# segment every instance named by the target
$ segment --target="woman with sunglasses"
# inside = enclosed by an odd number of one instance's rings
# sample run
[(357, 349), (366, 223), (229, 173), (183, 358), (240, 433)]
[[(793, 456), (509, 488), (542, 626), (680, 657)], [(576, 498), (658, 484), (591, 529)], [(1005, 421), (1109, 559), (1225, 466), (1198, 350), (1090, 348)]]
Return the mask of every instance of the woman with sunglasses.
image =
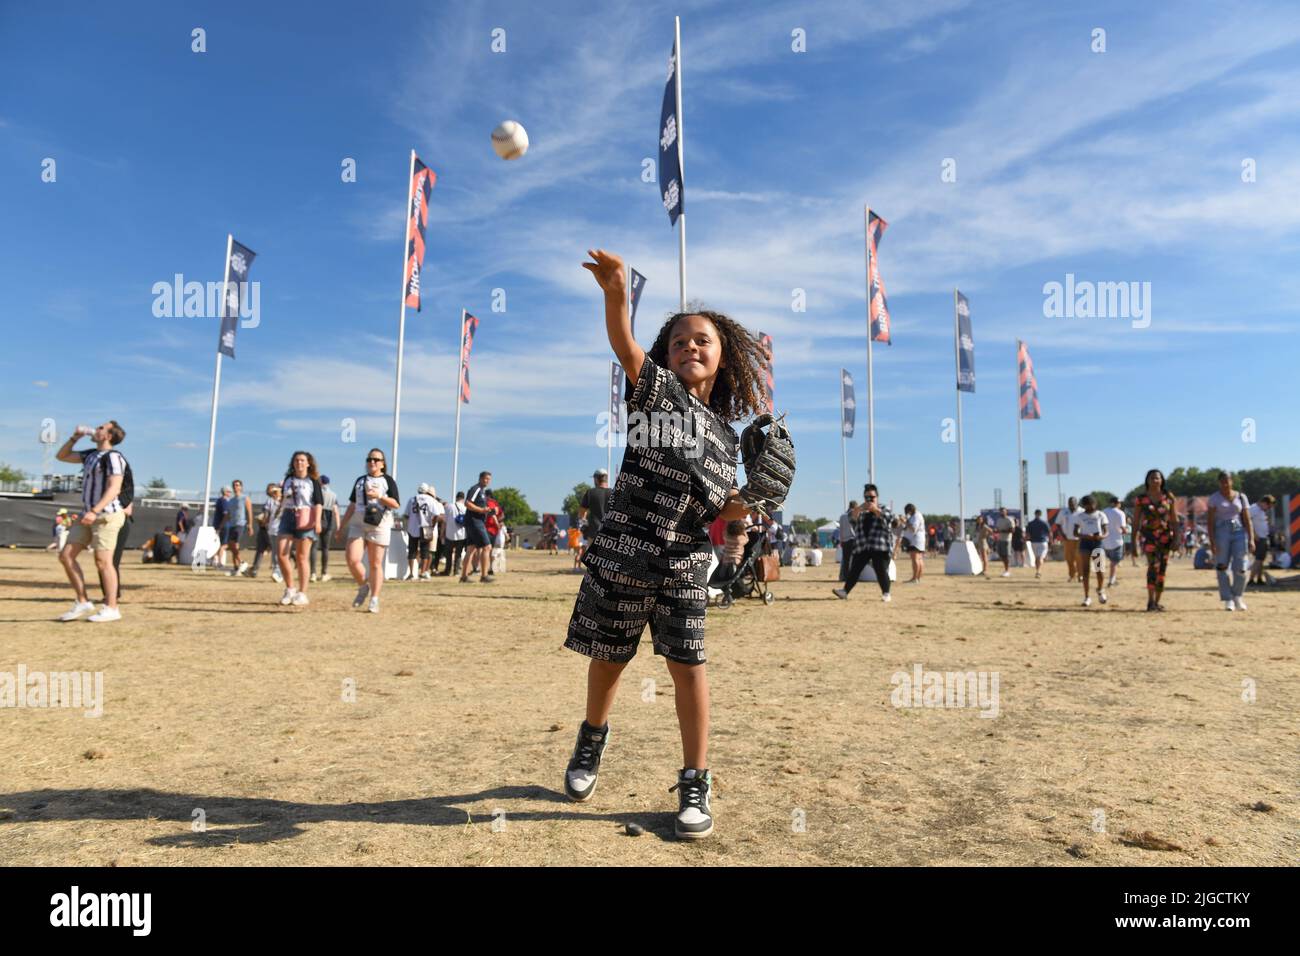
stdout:
[[(379, 613), (379, 596), (384, 580), (384, 556), (389, 543), (394, 522), (393, 512), (401, 507), (397, 484), (387, 473), (384, 452), (374, 447), (366, 457), (366, 473), (355, 481), (350, 495), (348, 508), (342, 519), (339, 533), (347, 529), (346, 559), (350, 571), (359, 588), (353, 603), (354, 608), (361, 608), (369, 596), (369, 613)], [(368, 560), (363, 564), (363, 551)], [(367, 581), (367, 564), (370, 577)]]
[(842, 600), (847, 599), (868, 564), (872, 567), (882, 594), (882, 601), (888, 604), (891, 600), (891, 582), (888, 571), (894, 546), (893, 533), (893, 514), (878, 504), (878, 488), (870, 483), (864, 486), (864, 502), (853, 517), (856, 524), (855, 538), (856, 546), (846, 574), (843, 587), (832, 590), (835, 596)]
[(1175, 534), (1177, 521), (1174, 496), (1166, 491), (1163, 473), (1158, 469), (1151, 469), (1146, 474), (1143, 493), (1136, 495), (1133, 514), (1134, 546), (1146, 554), (1147, 566), (1148, 612), (1166, 610), (1160, 602), (1167, 570), (1169, 554), (1177, 545)]
[[(324, 500), (317, 465), (313, 456), (307, 451), (297, 451), (292, 455), (288, 470), (281, 486), (281, 507), (276, 546), (277, 558), (286, 588), (280, 604), (306, 606), (309, 602), (306, 592), (309, 575), (309, 555), (312, 542), (321, 531), (321, 514)], [(293, 588), (293, 572), (296, 563), (299, 588)]]

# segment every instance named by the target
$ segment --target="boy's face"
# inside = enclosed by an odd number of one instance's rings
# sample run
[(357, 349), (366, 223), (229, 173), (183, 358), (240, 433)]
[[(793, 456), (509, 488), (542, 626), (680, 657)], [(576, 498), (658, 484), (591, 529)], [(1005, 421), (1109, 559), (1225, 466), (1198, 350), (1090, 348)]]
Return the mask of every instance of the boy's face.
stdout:
[(1093, 513), (1096, 509), (1095, 502), (1089, 501), (1084, 506), (1087, 513)]
[(696, 385), (714, 378), (721, 366), (722, 350), (719, 332), (710, 320), (699, 315), (692, 314), (678, 319), (671, 332), (668, 345), (669, 368), (688, 386)]

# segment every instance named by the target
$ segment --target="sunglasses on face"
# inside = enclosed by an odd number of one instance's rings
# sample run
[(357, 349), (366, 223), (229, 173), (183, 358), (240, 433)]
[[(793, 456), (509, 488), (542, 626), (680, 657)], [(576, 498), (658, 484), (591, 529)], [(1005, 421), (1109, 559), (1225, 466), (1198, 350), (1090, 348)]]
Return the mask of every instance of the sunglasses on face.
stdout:
[(377, 463), (384, 464), (384, 458), (378, 458), (370, 457), (366, 459), (367, 463)]

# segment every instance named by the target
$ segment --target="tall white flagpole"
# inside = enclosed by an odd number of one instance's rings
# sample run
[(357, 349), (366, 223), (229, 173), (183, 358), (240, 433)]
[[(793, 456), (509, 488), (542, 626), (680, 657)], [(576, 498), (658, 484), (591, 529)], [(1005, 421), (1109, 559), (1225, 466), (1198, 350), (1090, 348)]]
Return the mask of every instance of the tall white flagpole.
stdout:
[[(217, 418), (220, 379), (223, 355), (219, 346), (216, 357), (211, 414), (209, 443), (203, 503), (203, 513), (202, 526), (207, 526), (209, 521), (210, 496)], [(233, 245), (233, 234), (228, 234), (227, 250), (223, 272), (222, 302), (222, 312), (226, 306), (229, 280), (230, 259)]]
[(843, 386), (841, 382), (841, 434), (842, 456), (842, 480), (843, 500), (845, 511), (848, 511), (847, 468), (847, 457), (846, 440), (844, 432), (843, 399), (842, 390)]
[(416, 153), (412, 148), (408, 178), (408, 198), (404, 213), (402, 290), (396, 368), (392, 447), (390, 457), (391, 474), (396, 481), (398, 462), (398, 446), (400, 423), (400, 407), (404, 346), (404, 333), (406, 302), (406, 283), (407, 251), (409, 239), (411, 208), (414, 186), (413, 181)]
[(686, 308), (686, 246), (684, 200), (685, 175), (684, 177), (683, 94), (682, 51), (680, 28), (680, 17), (675, 17), (676, 81), (676, 121), (679, 176), (682, 193), (682, 210), (679, 216), (679, 265), (680, 311), (684, 312)]
[[(959, 485), (959, 526), (963, 543), (967, 539), (965, 520), (963, 428), (962, 415), (961, 389), (957, 387), (957, 410)], [(957, 310), (958, 306), (958, 290), (954, 287), (954, 353), (956, 377), (956, 383), (960, 385), (960, 342)]]
[(464, 341), (467, 311), (462, 308), (457, 354), (458, 374), (456, 384), (456, 405), (453, 462), (452, 487), (452, 497), (450, 501), (454, 502), (457, 488), (458, 474), (459, 445), (461, 414), (461, 401), (464, 370)]
[(866, 269), (867, 327), (868, 331), (867, 342), (867, 386), (868, 408), (868, 482), (874, 483), (874, 409), (872, 347), (873, 332), (871, 322), (871, 302), (872, 298), (871, 279), (871, 249), (869, 225), (870, 210), (868, 206), (864, 206), (864, 229)]

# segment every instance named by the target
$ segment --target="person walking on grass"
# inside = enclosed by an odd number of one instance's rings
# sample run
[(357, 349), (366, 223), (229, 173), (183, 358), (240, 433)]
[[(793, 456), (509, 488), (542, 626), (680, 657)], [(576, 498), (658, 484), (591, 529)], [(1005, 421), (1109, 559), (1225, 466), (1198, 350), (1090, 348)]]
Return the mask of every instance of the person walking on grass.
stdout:
[(987, 576), (989, 549), (989, 544), (992, 532), (985, 518), (982, 514), (976, 517), (975, 526), (975, 541), (981, 568), (980, 576)]
[(996, 544), (998, 557), (1003, 564), (1004, 570), (1001, 577), (1010, 577), (1011, 540), (1014, 524), (1006, 507), (1001, 507), (996, 522), (997, 540)]
[(1107, 604), (1108, 596), (1104, 589), (1105, 561), (1103, 542), (1108, 532), (1109, 524), (1105, 513), (1097, 509), (1095, 500), (1090, 494), (1083, 498), (1081, 512), (1075, 516), (1072, 525), (1077, 544), (1077, 558), (1080, 563), (1080, 576), (1082, 580), (1084, 596), (1082, 606), (1091, 606), (1089, 569), (1095, 570), (1099, 600), (1103, 604)]
[(1064, 556), (1068, 573), (1068, 583), (1074, 581), (1077, 574), (1084, 573), (1083, 564), (1079, 561), (1078, 540), (1074, 534), (1073, 523), (1076, 517), (1081, 511), (1076, 498), (1070, 497), (1067, 503), (1067, 507), (1060, 510), (1056, 518), (1055, 523), (1064, 541)]
[(463, 491), (457, 491), (454, 500), (447, 502), (444, 511), (444, 547), (446, 564), (441, 576), (460, 575), (466, 545), (466, 534), (465, 525), (467, 510), (464, 502), (465, 496)]
[(1049, 525), (1042, 517), (1043, 513), (1041, 509), (1035, 509), (1034, 518), (1027, 524), (1026, 531), (1035, 569), (1035, 579), (1041, 579), (1042, 566), (1047, 557), (1050, 544), (1051, 530)]
[(1211, 552), (1215, 562), (1220, 597), (1226, 611), (1245, 611), (1247, 607), (1243, 598), (1247, 571), (1248, 543), (1254, 538), (1249, 501), (1245, 494), (1233, 488), (1233, 476), (1231, 472), (1220, 472), (1218, 476), (1219, 489), (1208, 500), (1207, 526), (1211, 532)]
[[(272, 536), (278, 527), (281, 504), (281, 487), (273, 483), (267, 485), (265, 489), (266, 500), (257, 516), (256, 530), (256, 550), (253, 562), (246, 575), (251, 578), (256, 578), (264, 554), (268, 551), (273, 551)], [(273, 554), (272, 562), (273, 576), (279, 583), (281, 577)]]
[(1165, 490), (1163, 473), (1158, 469), (1150, 469), (1146, 474), (1143, 491), (1136, 496), (1134, 504), (1133, 526), (1135, 530), (1135, 545), (1141, 548), (1147, 559), (1148, 612), (1160, 612), (1165, 610), (1161, 602), (1170, 551), (1177, 547), (1177, 529), (1174, 497)]
[[(83, 513), (70, 530), (67, 543), (60, 553), (60, 561), (77, 598), (72, 609), (60, 616), (59, 621), (69, 622), (89, 614), (89, 622), (100, 623), (121, 620), (118, 604), (118, 580), (113, 561), (118, 537), (125, 523), (125, 513), (119, 497), (127, 467), (125, 456), (114, 449), (124, 440), (125, 432), (116, 421), (110, 420), (95, 428), (80, 425), (62, 446), (56, 456), (59, 461), (81, 465)], [(103, 607), (97, 612), (88, 597), (84, 577), (78, 560), (80, 553), (91, 546), (103, 591)], [(93, 449), (74, 451), (73, 446), (83, 437), (91, 437), (95, 444)]]
[[(336, 531), (341, 525), (337, 494), (330, 485), (330, 478), (323, 474), (320, 479), (322, 488), (323, 502), (321, 535), (312, 544), (310, 555), (312, 581), (328, 582), (331, 578), (328, 569), (330, 546)], [(319, 574), (316, 572), (319, 555)]]
[(911, 502), (904, 507), (905, 519), (901, 536), (901, 546), (903, 551), (909, 554), (913, 574), (907, 583), (916, 583), (920, 581), (924, 572), (924, 560), (926, 549), (926, 527), (924, 517)]
[[(235, 479), (229, 489), (222, 489), (225, 506), (218, 520), (218, 529), (219, 540), (230, 552), (232, 568), (230, 573), (232, 577), (244, 574), (249, 568), (248, 561), (241, 561), (240, 552), (241, 539), (247, 541), (249, 528), (253, 527), (253, 516), (251, 500), (244, 492), (242, 480)], [(231, 491), (229, 497), (224, 494), (225, 490)]]
[[(278, 561), (285, 588), (280, 605), (308, 606), (307, 586), (309, 578), (309, 554), (311, 543), (320, 535), (323, 495), (316, 462), (311, 453), (299, 450), (292, 455), (287, 473), (281, 484), (282, 507), (276, 543)], [(295, 569), (297, 573), (298, 588), (293, 587)]]
[(893, 516), (889, 510), (880, 506), (878, 488), (869, 482), (864, 488), (863, 504), (859, 507), (855, 516), (855, 550), (842, 587), (833, 589), (835, 596), (842, 600), (847, 599), (867, 566), (871, 565), (882, 594), (882, 602), (887, 603), (891, 602), (891, 583), (888, 571), (893, 547)]
[(347, 531), (346, 558), (349, 570), (359, 587), (352, 606), (359, 608), (368, 603), (368, 613), (380, 613), (379, 599), (384, 583), (384, 557), (390, 542), (394, 522), (393, 513), (401, 507), (397, 483), (387, 473), (385, 455), (381, 449), (372, 448), (365, 459), (366, 473), (355, 480), (338, 534)]
[(471, 566), (479, 567), (481, 584), (493, 581), (490, 564), (491, 540), (486, 528), (486, 518), (489, 511), (487, 489), (491, 486), (492, 474), (488, 471), (482, 471), (476, 484), (466, 492), (464, 503), (466, 510), (465, 520), (467, 551), (463, 562), (460, 583), (468, 583)]
[(1257, 503), (1250, 506), (1249, 515), (1254, 537), (1253, 550), (1254, 560), (1247, 586), (1264, 586), (1275, 582), (1265, 569), (1270, 553), (1269, 542), (1272, 526), (1271, 513), (1275, 503), (1274, 495), (1266, 494), (1260, 498)]
[(1124, 536), (1131, 530), (1127, 516), (1120, 506), (1120, 502), (1116, 500), (1104, 511), (1108, 524), (1108, 531), (1102, 545), (1109, 568), (1108, 587), (1114, 587), (1117, 583), (1117, 572), (1124, 555)]

